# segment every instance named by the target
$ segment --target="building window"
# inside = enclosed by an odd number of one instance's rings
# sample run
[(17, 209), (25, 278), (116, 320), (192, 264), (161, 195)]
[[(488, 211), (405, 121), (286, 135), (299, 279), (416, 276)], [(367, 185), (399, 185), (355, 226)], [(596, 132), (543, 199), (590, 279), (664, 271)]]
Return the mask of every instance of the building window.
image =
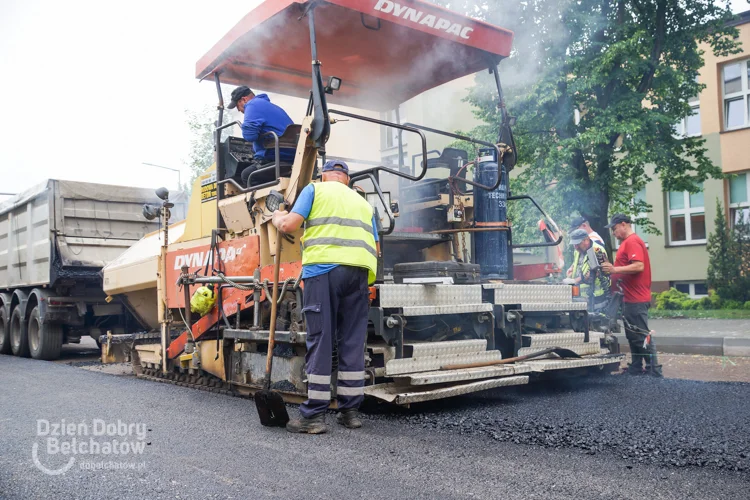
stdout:
[(700, 298), (708, 296), (708, 288), (706, 282), (673, 282), (671, 286), (681, 292), (690, 295), (691, 298)]
[(682, 119), (675, 127), (675, 136), (679, 138), (686, 137), (701, 136), (701, 128), (700, 111), (699, 96), (697, 96), (691, 98), (688, 102), (691, 107), (691, 114), (685, 118)]
[(686, 191), (682, 192), (668, 192), (669, 212), (669, 244), (676, 245), (702, 243), (706, 243), (706, 234), (704, 200), (703, 191), (693, 194)]
[(746, 60), (725, 65), (722, 70), (723, 78), (724, 112), (724, 125), (726, 130), (730, 130), (750, 126), (750, 60)]
[(729, 182), (730, 186), (730, 202), (729, 207), (731, 227), (739, 223), (750, 224), (750, 184), (747, 173), (743, 173), (730, 178)]

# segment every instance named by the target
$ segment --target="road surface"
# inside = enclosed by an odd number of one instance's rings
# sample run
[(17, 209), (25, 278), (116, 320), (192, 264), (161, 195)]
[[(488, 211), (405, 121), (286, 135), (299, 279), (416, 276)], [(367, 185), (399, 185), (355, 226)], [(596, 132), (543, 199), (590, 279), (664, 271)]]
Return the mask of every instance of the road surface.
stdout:
[[(338, 427), (330, 414), (331, 434), (318, 436), (292, 435), (283, 430), (260, 427), (252, 401), (82, 369), (76, 366), (0, 356), (0, 494), (0, 498), (254, 498), (504, 498), (711, 499), (746, 498), (750, 482), (750, 419), (746, 403), (750, 398), (750, 384), (709, 383), (617, 376), (515, 390), (505, 390), (402, 410), (376, 407), (365, 416), (365, 428), (354, 431)], [(116, 432), (118, 421), (133, 431), (117, 437), (121, 443), (146, 443), (141, 455), (62, 455), (59, 451), (62, 442), (97, 440), (101, 444), (113, 436), (83, 436), (83, 430), (112, 425)], [(74, 432), (57, 438), (58, 453), (49, 448), (51, 425), (64, 420)], [(65, 467), (74, 458), (71, 468), (59, 475), (47, 475)], [(80, 467), (107, 467), (111, 470), (88, 470)]]

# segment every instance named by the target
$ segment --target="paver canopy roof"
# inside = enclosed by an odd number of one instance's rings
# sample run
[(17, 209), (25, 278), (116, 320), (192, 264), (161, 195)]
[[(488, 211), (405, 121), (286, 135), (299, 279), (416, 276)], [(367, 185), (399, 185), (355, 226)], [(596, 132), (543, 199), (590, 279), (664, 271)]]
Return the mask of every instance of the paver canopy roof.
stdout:
[[(429, 89), (469, 74), (484, 70), (510, 54), (513, 32), (444, 9), (422, 0), (328, 0), (315, 2), (315, 27), (319, 58), (324, 78), (335, 76), (344, 80), (341, 90), (328, 97), (329, 102), (374, 110), (387, 110)], [(219, 70), (222, 82), (307, 98), (311, 84), (311, 56), (308, 17), (302, 17), (312, 1), (267, 0), (246, 16), (197, 62), (196, 77), (203, 80)]]

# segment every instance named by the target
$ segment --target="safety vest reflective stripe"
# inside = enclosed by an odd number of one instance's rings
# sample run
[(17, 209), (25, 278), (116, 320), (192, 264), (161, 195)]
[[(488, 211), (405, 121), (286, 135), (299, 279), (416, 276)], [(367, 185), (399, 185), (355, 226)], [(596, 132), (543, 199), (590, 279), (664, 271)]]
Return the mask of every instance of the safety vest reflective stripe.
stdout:
[(318, 238), (306, 239), (303, 243), (303, 250), (313, 246), (322, 245), (333, 245), (345, 247), (353, 247), (362, 248), (366, 250), (376, 258), (377, 258), (377, 252), (365, 242), (360, 240), (353, 240), (331, 237), (322, 237)]
[(315, 219), (309, 219), (306, 223), (306, 227), (311, 227), (328, 224), (333, 224), (341, 226), (353, 227), (357, 227), (369, 232), (372, 232), (372, 223), (363, 223), (361, 220), (338, 217), (319, 217)]

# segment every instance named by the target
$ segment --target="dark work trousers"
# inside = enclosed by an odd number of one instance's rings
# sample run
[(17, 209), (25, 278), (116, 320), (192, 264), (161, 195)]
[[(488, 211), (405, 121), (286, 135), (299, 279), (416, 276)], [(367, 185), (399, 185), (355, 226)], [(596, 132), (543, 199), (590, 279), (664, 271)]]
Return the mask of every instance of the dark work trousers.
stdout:
[(364, 398), (364, 359), (369, 307), (368, 269), (341, 265), (327, 273), (304, 280), (304, 312), (307, 328), (306, 372), (308, 379), (308, 399), (300, 407), (301, 415), (307, 419), (327, 410), (331, 400), (332, 354), (335, 341), (338, 355), (337, 399), (340, 410), (358, 408)]
[[(250, 175), (262, 166), (262, 160), (258, 159), (253, 159), (255, 160), (242, 170), (241, 175), (242, 187), (249, 187), (248, 182)], [(260, 184), (261, 180), (257, 177), (262, 176), (269, 177), (264, 174), (258, 174), (260, 175), (253, 178), (254, 184)], [(268, 172), (272, 179), (274, 176), (272, 172)]]
[(631, 351), (631, 372), (641, 372), (644, 361), (647, 373), (661, 374), (661, 366), (658, 365), (656, 347), (652, 336), (651, 341), (644, 349), (643, 344), (649, 331), (648, 322), (648, 311), (650, 304), (648, 301), (643, 303), (623, 303), (623, 314), (625, 322), (626, 337), (629, 343)]

